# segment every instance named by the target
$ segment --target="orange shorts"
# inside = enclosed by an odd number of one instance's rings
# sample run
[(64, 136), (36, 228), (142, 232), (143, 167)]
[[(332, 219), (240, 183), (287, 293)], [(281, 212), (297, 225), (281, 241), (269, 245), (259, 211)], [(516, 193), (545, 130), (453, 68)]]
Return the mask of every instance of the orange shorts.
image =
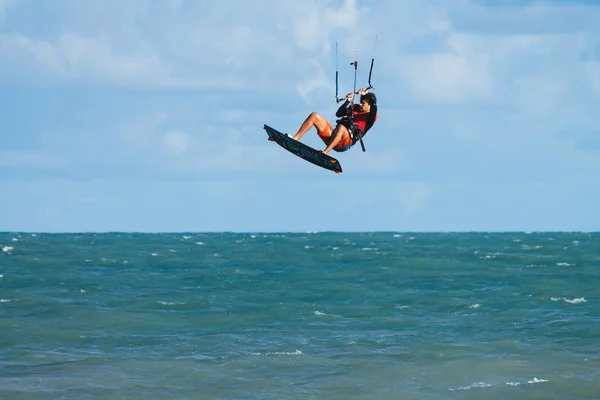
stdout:
[[(348, 150), (352, 145), (352, 140), (348, 132), (346, 132), (340, 141), (333, 149), (338, 152), (342, 152)], [(330, 123), (328, 121), (326, 128), (322, 131), (318, 131), (318, 135), (327, 146), (331, 140), (333, 129)]]

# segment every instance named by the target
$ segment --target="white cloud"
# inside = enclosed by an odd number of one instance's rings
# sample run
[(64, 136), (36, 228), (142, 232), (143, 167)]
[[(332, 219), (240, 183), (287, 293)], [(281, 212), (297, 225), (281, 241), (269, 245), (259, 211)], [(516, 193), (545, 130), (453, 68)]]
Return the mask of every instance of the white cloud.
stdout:
[(591, 93), (591, 77), (586, 74), (587, 67), (580, 59), (580, 52), (584, 45), (583, 35), (566, 33), (538, 36), (526, 36), (518, 35), (492, 39), (488, 44), (492, 53), (495, 79), (495, 97), (510, 105), (518, 108), (526, 117), (541, 118), (564, 114), (563, 120), (573, 116), (574, 108), (580, 107), (586, 102), (585, 98)]
[(357, 7), (356, 0), (344, 0), (343, 5), (339, 8), (324, 7), (319, 2), (312, 0), (313, 1), (295, 2), (286, 2), (280, 11), (286, 24), (290, 24), (293, 32), (296, 44), (301, 50), (312, 51), (317, 51), (321, 53), (327, 52), (331, 49), (332, 35), (335, 31), (339, 29), (347, 40), (349, 34), (351, 39), (355, 37), (352, 29), (347, 30), (342, 28), (352, 28), (356, 26), (359, 19), (360, 11)]
[(550, 113), (560, 111), (560, 105), (563, 103), (567, 88), (564, 80), (557, 76), (558, 79), (551, 79), (551, 73), (547, 73), (542, 75), (532, 75), (519, 78), (511, 85), (514, 98), (513, 105), (517, 107), (523, 115), (530, 117), (543, 117), (549, 115)]
[[(200, 124), (186, 124), (185, 129), (172, 127), (181, 126), (175, 112), (163, 114), (158, 113), (152, 114), (149, 109), (150, 114), (131, 117), (115, 130), (116, 136), (110, 139), (122, 153), (128, 154), (127, 162), (136, 165), (141, 165), (151, 170), (172, 173), (222, 173), (257, 170), (266, 168), (272, 156), (278, 153), (282, 156), (283, 150), (265, 156), (265, 152), (273, 149), (274, 143), (266, 141), (266, 136), (258, 124), (251, 134), (260, 139), (261, 145), (252, 145), (250, 140), (244, 138), (239, 129), (228, 127), (221, 122), (216, 126), (211, 124), (216, 120), (225, 120), (229, 126), (232, 120), (239, 117), (235, 110), (228, 112), (222, 110), (221, 114), (204, 118)], [(288, 162), (293, 156), (286, 154)], [(243, 119), (252, 118), (248, 116)]]
[[(517, 107), (528, 116), (541, 117), (577, 99), (574, 92), (596, 87), (595, 74), (581, 63), (581, 53), (585, 47), (591, 47), (589, 38), (594, 36), (594, 29), (592, 25), (570, 29), (561, 26), (558, 11), (565, 7), (550, 4), (527, 7), (485, 7), (466, 0), (461, 7), (453, 3), (444, 7), (440, 6), (438, 13), (428, 17), (427, 30), (413, 30), (403, 42), (409, 44), (400, 48), (403, 52), (397, 52), (398, 75), (394, 77), (391, 70), (389, 79), (406, 84), (415, 100), (427, 103), (434, 102), (458, 104), (484, 103)], [(586, 12), (586, 8), (579, 6), (568, 7), (570, 14), (583, 16)], [(490, 24), (473, 25), (470, 15), (474, 12)], [(545, 29), (522, 29), (529, 20), (538, 27), (548, 25)], [(494, 31), (498, 21), (507, 22), (501, 31)], [(545, 21), (543, 16), (552, 16), (553, 21)], [(512, 26), (508, 21), (517, 21)]]
[(169, 131), (164, 134), (164, 146), (166, 151), (170, 154), (177, 155), (185, 152), (189, 150), (190, 140), (189, 135), (179, 131)]
[(484, 99), (490, 96), (493, 82), (493, 74), (490, 56), (484, 49), (477, 38), (465, 35), (450, 35), (447, 40), (447, 46), (448, 50), (429, 54), (420, 54), (408, 55), (402, 62), (401, 67), (406, 76), (408, 83), (417, 99), (423, 101), (446, 102), (453, 103), (473, 99)]
[(323, 69), (320, 63), (316, 60), (309, 60), (310, 64), (313, 66), (316, 71), (314, 76), (304, 81), (299, 83), (296, 87), (299, 94), (303, 97), (305, 101), (309, 102), (311, 94), (316, 90), (321, 89), (332, 89), (332, 83), (331, 79), (326, 77), (324, 73)]
[(597, 20), (600, 14), (597, 8), (583, 2), (553, 1), (538, 1), (531, 4), (525, 4), (502, 2), (491, 3), (491, 5), (482, 5), (472, 0), (467, 0), (460, 6), (448, 8), (448, 14), (456, 31), (476, 33), (482, 35), (528, 35), (569, 34), (588, 31), (592, 29), (597, 30)]
[[(166, 3), (156, 4), (145, 1), (125, 2), (124, 7), (114, 7), (110, 4), (90, 1), (87, 7), (73, 7), (67, 2), (57, 2), (56, 8), (64, 7), (58, 36), (41, 36), (22, 31), (0, 34), (0, 56), (3, 60), (0, 70), (5, 81), (43, 81), (55, 83), (99, 84), (125, 86), (184, 88), (239, 87), (242, 79), (236, 77), (240, 70), (245, 71), (266, 52), (275, 52), (276, 47), (265, 37), (257, 36), (257, 30), (243, 24), (229, 28), (220, 21), (203, 18), (206, 22), (190, 24), (184, 10), (178, 10), (177, 1), (168, 8)], [(161, 11), (165, 17), (150, 29), (131, 23), (135, 18), (151, 22)], [(201, 7), (197, 2), (193, 7)], [(195, 13), (203, 11), (196, 8)], [(100, 25), (98, 19), (104, 19)]]
[(4, 17), (3, 16), (9, 8), (15, 6), (21, 0), (0, 0), (0, 18)]
[(5, 68), (9, 67), (12, 58), (13, 64), (12, 75), (20, 74), (19, 65), (24, 62), (31, 68), (51, 79), (59, 78), (72, 82), (85, 83), (91, 81), (106, 83), (124, 83), (134, 85), (144, 82), (151, 81), (166, 83), (170, 80), (164, 66), (157, 56), (152, 54), (146, 54), (128, 55), (115, 53), (107, 43), (101, 38), (89, 38), (74, 34), (63, 34), (53, 43), (45, 40), (33, 39), (17, 33), (11, 34), (0, 34), (0, 52), (5, 58)]
[[(145, 0), (125, 1), (118, 6), (99, 0), (73, 3), (69, 1), (57, 0), (54, 6), (57, 17), (43, 23), (44, 33), (24, 24), (23, 29), (0, 33), (0, 80), (11, 82), (117, 86), (158, 89), (219, 89), (238, 90), (257, 89), (288, 92), (305, 81), (315, 88), (324, 88), (320, 72), (307, 66), (308, 60), (317, 60), (321, 67), (317, 70), (332, 70), (334, 34), (340, 36), (340, 60), (356, 46), (371, 46), (372, 37), (357, 28), (360, 20), (375, 10), (368, 7), (358, 8), (356, 0), (345, 0), (336, 5), (310, 0), (303, 2), (276, 2), (272, 0), (257, 0), (247, 4), (232, 0), (217, 2), (156, 2)], [(23, 2), (23, 10), (35, 11), (35, 2)], [(234, 7), (237, 13), (229, 12)]]
[(157, 147), (160, 147), (160, 137), (155, 133), (159, 125), (167, 120), (167, 116), (163, 113), (150, 113), (147, 115), (128, 118), (116, 131), (117, 136), (114, 140), (118, 143), (131, 151), (139, 152), (153, 156)]

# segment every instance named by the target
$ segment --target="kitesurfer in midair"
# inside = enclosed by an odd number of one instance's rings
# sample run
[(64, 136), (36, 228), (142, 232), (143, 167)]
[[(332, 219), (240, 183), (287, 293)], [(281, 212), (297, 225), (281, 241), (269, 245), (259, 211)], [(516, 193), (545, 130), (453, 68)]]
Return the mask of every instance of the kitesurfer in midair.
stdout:
[(339, 108), (336, 113), (337, 120), (335, 130), (332, 126), (323, 116), (316, 112), (312, 112), (303, 123), (298, 131), (292, 138), (299, 141), (305, 133), (313, 127), (315, 127), (319, 136), (327, 146), (322, 153), (328, 154), (332, 149), (338, 152), (343, 152), (349, 150), (358, 140), (364, 136), (373, 125), (377, 119), (378, 115), (377, 110), (377, 100), (375, 94), (370, 92), (365, 87), (356, 92), (361, 95), (359, 104), (353, 104), (355, 93), (350, 93), (346, 96), (345, 101)]

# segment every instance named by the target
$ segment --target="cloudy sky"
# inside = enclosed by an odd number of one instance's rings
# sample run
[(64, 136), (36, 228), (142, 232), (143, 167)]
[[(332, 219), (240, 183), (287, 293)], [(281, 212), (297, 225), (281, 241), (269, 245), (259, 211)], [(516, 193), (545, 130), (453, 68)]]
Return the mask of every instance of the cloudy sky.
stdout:
[[(85, 0), (0, 0), (0, 231), (406, 231), (491, 231), (600, 230), (600, 6), (597, 1), (453, 0), (248, 0)], [(376, 57), (372, 82), (379, 101), (380, 119), (365, 138), (366, 153), (357, 146), (347, 153), (334, 153), (345, 171), (339, 176), (295, 157), (266, 138), (263, 123), (293, 134), (311, 111), (317, 111), (335, 122), (335, 72), (338, 67), (340, 96), (352, 90), (356, 48), (359, 56), (358, 86), (366, 86), (371, 58)], [(313, 147), (325, 148), (312, 130), (302, 140)]]

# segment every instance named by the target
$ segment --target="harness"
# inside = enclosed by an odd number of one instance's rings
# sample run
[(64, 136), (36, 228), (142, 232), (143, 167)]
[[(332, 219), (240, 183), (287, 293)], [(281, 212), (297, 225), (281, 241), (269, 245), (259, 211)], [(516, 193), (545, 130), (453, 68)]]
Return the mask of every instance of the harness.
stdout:
[(357, 142), (364, 136), (364, 132), (362, 130), (354, 121), (351, 116), (344, 116), (336, 121), (337, 125), (342, 125), (346, 127), (348, 131), (353, 145)]

